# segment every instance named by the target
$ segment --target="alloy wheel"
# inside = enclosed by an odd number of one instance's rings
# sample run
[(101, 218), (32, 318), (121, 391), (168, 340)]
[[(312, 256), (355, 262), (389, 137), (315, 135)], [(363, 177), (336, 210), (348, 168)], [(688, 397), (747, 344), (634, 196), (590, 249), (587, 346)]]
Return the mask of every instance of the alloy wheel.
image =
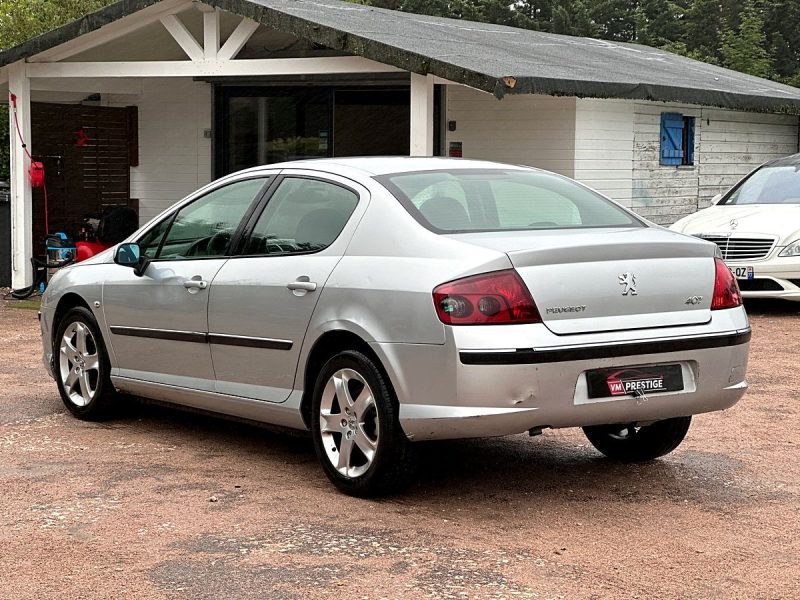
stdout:
[(90, 329), (86, 324), (77, 321), (70, 324), (65, 330), (60, 343), (59, 360), (59, 373), (62, 384), (67, 396), (72, 403), (79, 407), (85, 407), (93, 401), (97, 393), (100, 380), (100, 360), (96, 341)]
[(342, 369), (335, 372), (327, 382), (322, 395), (319, 414), (322, 443), (329, 461), (340, 474), (346, 477), (355, 478), (365, 474), (373, 462), (378, 445), (380, 426), (374, 395), (365, 378), (353, 369)]

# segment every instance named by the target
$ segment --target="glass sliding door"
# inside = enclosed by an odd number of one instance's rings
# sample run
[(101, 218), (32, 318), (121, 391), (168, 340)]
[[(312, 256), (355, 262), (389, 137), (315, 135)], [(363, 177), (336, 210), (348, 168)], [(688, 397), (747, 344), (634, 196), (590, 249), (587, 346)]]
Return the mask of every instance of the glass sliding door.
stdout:
[(222, 95), (222, 154), (216, 155), (223, 174), (255, 166), (305, 158), (331, 157), (332, 117), (332, 91), (328, 89), (308, 88), (274, 90), (267, 88), (254, 90), (232, 90)]
[(300, 87), (238, 87), (218, 86), (215, 91), (216, 118), (215, 152), (215, 174), (220, 176), (250, 167), (307, 158), (408, 155), (410, 148), (410, 91), (408, 85), (374, 86), (319, 85)]
[(405, 87), (390, 89), (339, 89), (335, 90), (334, 109), (334, 121), (335, 127), (334, 156), (399, 156), (408, 155), (410, 148), (410, 89)]

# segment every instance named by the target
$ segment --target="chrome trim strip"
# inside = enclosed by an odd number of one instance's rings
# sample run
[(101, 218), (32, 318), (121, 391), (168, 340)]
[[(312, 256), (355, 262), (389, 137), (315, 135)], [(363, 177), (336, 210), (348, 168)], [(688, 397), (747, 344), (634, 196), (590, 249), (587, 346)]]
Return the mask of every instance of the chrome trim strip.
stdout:
[(208, 342), (212, 344), (267, 349), (283, 350), (287, 351), (292, 349), (294, 343), (290, 340), (286, 340), (267, 338), (262, 338), (212, 333), (208, 335)]
[(466, 365), (497, 365), (538, 364), (574, 361), (664, 353), (734, 346), (747, 343), (752, 338), (750, 329), (730, 334), (666, 340), (553, 349), (519, 349), (513, 352), (475, 351), (464, 350), (459, 352), (460, 362)]
[(196, 343), (208, 343), (220, 345), (290, 351), (294, 343), (290, 340), (262, 338), (224, 334), (211, 334), (196, 332), (117, 326), (113, 326), (109, 328), (114, 335)]

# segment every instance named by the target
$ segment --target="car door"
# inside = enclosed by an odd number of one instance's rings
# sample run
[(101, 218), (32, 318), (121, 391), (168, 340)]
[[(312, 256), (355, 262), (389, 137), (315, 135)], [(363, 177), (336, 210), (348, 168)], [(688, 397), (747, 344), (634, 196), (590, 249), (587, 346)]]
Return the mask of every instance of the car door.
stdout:
[(208, 300), (210, 288), (218, 272), (228, 259), (231, 242), (252, 212), (268, 186), (268, 178), (261, 176), (236, 181), (217, 188), (183, 206), (146, 231), (138, 240), (141, 253), (152, 259), (143, 276), (137, 276), (131, 268), (116, 266), (103, 284), (103, 304), (118, 376), (151, 382), (210, 391), (214, 390), (214, 376), (208, 340)]
[(307, 328), (323, 287), (345, 250), (368, 199), (367, 190), (343, 178), (284, 172), (275, 185), (262, 210), (254, 215), (238, 256), (234, 257), (222, 267), (211, 289), (209, 307), (209, 336), (218, 392), (272, 402), (284, 402), (292, 391), (299, 355)]

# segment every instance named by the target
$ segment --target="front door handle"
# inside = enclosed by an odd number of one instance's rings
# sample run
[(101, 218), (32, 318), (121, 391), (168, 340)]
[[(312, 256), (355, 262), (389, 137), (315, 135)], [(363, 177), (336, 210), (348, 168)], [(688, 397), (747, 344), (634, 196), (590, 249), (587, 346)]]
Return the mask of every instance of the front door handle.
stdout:
[(294, 291), (298, 291), (313, 292), (317, 290), (317, 283), (308, 281), (301, 281), (299, 280), (294, 282), (290, 282), (287, 286), (288, 289)]
[(199, 276), (196, 276), (190, 280), (185, 281), (183, 285), (188, 290), (204, 290), (208, 288), (208, 282), (204, 280)]

